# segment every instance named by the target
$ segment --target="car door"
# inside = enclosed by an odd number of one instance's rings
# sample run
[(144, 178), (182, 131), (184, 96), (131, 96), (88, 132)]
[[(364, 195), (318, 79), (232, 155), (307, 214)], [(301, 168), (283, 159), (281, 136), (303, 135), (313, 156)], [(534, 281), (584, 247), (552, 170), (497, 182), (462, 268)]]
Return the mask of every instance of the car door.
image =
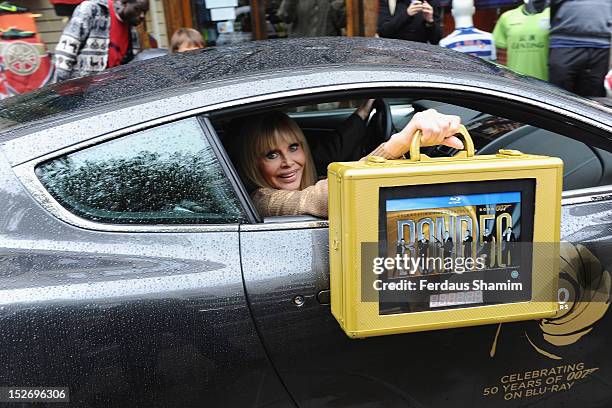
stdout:
[[(242, 265), (249, 303), (267, 352), (289, 391), (300, 407), (421, 407), (560, 406), (603, 406), (612, 401), (612, 388), (608, 385), (612, 370), (609, 353), (612, 341), (609, 331), (610, 256), (604, 243), (610, 236), (610, 222), (606, 216), (612, 208), (611, 187), (601, 185), (598, 190), (567, 192), (563, 207), (562, 236), (574, 243), (563, 247), (561, 280), (568, 293), (560, 292), (560, 313), (557, 318), (544, 321), (529, 321), (351, 340), (342, 331), (329, 310), (328, 228), (326, 222), (308, 217), (279, 217), (240, 227)], [(588, 114), (581, 121), (547, 111), (550, 116), (542, 129), (556, 134), (553, 117), (565, 126), (559, 136), (571, 146), (574, 138), (583, 142), (599, 139), (601, 147), (612, 148), (597, 129), (587, 127)], [(541, 105), (531, 113), (526, 105), (506, 112), (530, 121), (546, 109)]]
[(0, 162), (0, 193), (4, 199), (0, 203), (0, 331), (3, 335), (0, 350), (0, 385), (17, 387), (66, 387), (73, 406), (283, 406), (293, 404), (269, 363), (257, 335), (245, 297), (240, 264), (239, 224), (250, 218), (237, 196), (234, 187), (198, 119), (193, 117), (141, 130), (126, 129), (119, 134), (107, 135), (11, 168), (2, 155)]

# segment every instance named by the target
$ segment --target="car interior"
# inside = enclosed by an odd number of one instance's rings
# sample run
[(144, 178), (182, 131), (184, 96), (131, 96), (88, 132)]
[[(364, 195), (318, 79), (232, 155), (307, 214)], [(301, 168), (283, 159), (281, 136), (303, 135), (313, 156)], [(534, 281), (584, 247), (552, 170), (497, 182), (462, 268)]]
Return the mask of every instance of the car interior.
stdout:
[[(596, 146), (604, 140), (597, 130), (543, 108), (526, 110), (524, 106), (492, 98), (491, 103), (477, 102), (464, 94), (414, 95), (409, 98), (403, 93), (384, 95), (359, 93), (310, 96), (299, 99), (264, 101), (256, 105), (244, 105), (154, 127), (42, 162), (35, 170), (39, 179), (52, 196), (74, 214), (93, 221), (123, 224), (154, 223), (220, 223), (250, 221), (276, 222), (311, 221), (316, 218), (311, 216), (271, 217), (263, 219), (257, 214), (248, 194), (258, 187), (250, 185), (241, 177), (238, 157), (241, 129), (257, 115), (276, 110), (286, 113), (303, 131), (313, 156), (318, 178), (326, 178), (328, 165), (333, 162), (360, 160), (408, 123), (417, 112), (434, 109), (442, 113), (458, 115), (472, 137), (477, 154), (495, 154), (501, 149), (514, 149), (527, 153), (558, 157), (564, 161), (564, 190), (575, 190), (612, 184), (612, 154)], [(458, 150), (443, 146), (423, 147), (421, 152), (431, 157), (452, 157)], [(352, 114), (373, 96), (373, 109), (364, 120)], [(170, 144), (167, 137), (169, 133), (176, 134)], [(150, 191), (150, 185), (164, 186)]]
[[(474, 142), (476, 154), (494, 154), (501, 149), (514, 149), (527, 153), (559, 157), (564, 161), (564, 190), (573, 190), (612, 184), (612, 153), (582, 142), (564, 135), (510, 118), (504, 117), (446, 101), (432, 98), (420, 98), (393, 97), (375, 99), (373, 109), (367, 121), (367, 133), (376, 139), (385, 140), (398, 130), (403, 128), (416, 113), (429, 109), (435, 109), (441, 113), (458, 115), (468, 130)], [(351, 99), (336, 99), (303, 103), (288, 103), (228, 113), (213, 113), (210, 118), (216, 132), (233, 162), (235, 168), (239, 168), (235, 153), (239, 147), (233, 144), (233, 135), (239, 134), (241, 127), (252, 116), (272, 109), (284, 111), (299, 125), (310, 145), (316, 145), (321, 139), (338, 137), (338, 129), (364, 100), (355, 98)], [(444, 146), (422, 148), (422, 152), (431, 157), (450, 157), (456, 154), (458, 150)], [(327, 162), (317, 166), (320, 179), (326, 176)], [(280, 221), (274, 217), (263, 221), (268, 222)], [(529, 115), (522, 113), (516, 115), (529, 119)], [(284, 222), (288, 221), (288, 217), (278, 217)], [(296, 217), (301, 220), (314, 217)], [(358, 160), (358, 156), (351, 159)]]

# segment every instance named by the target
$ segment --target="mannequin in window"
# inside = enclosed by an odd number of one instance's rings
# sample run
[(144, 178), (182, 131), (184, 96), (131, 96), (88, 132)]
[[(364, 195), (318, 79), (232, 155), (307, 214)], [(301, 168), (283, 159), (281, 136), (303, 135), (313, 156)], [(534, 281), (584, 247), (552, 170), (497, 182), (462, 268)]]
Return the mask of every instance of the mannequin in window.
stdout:
[(507, 66), (512, 70), (544, 80), (548, 80), (549, 29), (550, 25), (550, 10), (547, 6), (543, 11), (537, 11), (533, 0), (524, 0), (524, 3), (515, 9), (507, 11), (501, 15), (494, 29), (493, 36), (497, 50), (498, 62)]
[(455, 23), (455, 29), (451, 34), (440, 41), (440, 45), (447, 48), (452, 49), (471, 55), (476, 56), (489, 60), (495, 60), (496, 57), (492, 34), (478, 29), (474, 27), (472, 16), (475, 13), (474, 0), (453, 0), (452, 5), (452, 13)]

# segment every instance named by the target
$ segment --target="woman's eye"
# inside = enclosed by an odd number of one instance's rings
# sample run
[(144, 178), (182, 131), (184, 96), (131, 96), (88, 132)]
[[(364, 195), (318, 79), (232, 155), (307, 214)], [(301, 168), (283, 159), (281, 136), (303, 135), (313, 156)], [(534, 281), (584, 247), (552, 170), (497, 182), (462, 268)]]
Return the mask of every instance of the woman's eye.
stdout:
[(278, 153), (273, 151), (266, 153), (266, 158), (272, 160), (277, 158), (278, 157)]
[(292, 152), (296, 152), (299, 148), (300, 147), (299, 143), (294, 143), (289, 146), (289, 151)]

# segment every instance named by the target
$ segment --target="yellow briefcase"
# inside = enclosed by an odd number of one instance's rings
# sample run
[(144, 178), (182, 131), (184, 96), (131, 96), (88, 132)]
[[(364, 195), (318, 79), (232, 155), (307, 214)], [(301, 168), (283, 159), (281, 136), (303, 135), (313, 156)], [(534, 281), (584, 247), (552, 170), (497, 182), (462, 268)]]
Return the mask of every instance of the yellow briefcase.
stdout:
[(466, 149), (453, 157), (431, 158), (420, 153), (420, 133), (414, 137), (410, 150), (410, 160), (388, 160), (378, 157), (356, 162), (333, 163), (328, 167), (329, 197), (331, 310), (349, 337), (363, 337), (551, 317), (558, 311), (558, 244), (560, 237), (560, 212), (563, 162), (557, 158), (524, 154), (515, 150), (501, 150), (495, 155), (475, 156), (473, 143), (466, 129), (461, 129)]

